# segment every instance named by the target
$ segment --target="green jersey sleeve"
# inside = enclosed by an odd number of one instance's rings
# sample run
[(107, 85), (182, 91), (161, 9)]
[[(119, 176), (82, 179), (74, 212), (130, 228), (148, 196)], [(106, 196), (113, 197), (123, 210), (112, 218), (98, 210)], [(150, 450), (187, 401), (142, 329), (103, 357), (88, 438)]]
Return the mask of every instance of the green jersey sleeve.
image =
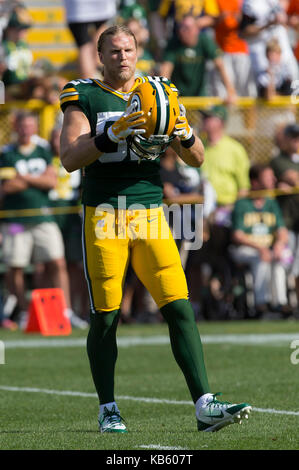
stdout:
[(9, 150), (10, 146), (5, 147), (7, 148), (2, 149), (2, 151), (0, 155), (0, 180), (6, 180), (14, 178), (16, 175), (16, 170), (14, 164), (14, 163), (9, 157), (8, 148)]
[(86, 116), (89, 116), (90, 112), (90, 108), (89, 104), (87, 88), (86, 86), (84, 87), (87, 83), (92, 83), (92, 81), (87, 79), (85, 80), (73, 80), (67, 83), (60, 94), (60, 106), (63, 113), (68, 105), (74, 105), (80, 107)]

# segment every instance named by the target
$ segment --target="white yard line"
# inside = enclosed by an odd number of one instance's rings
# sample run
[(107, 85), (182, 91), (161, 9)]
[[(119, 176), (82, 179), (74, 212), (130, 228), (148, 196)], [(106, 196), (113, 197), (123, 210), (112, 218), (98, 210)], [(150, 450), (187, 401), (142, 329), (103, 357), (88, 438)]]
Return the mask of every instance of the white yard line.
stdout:
[(188, 449), (181, 447), (177, 447), (165, 446), (158, 444), (151, 444), (147, 445), (140, 445), (135, 447), (137, 448), (148, 449), (165, 450), (188, 450)]
[[(0, 391), (17, 392), (26, 393), (42, 393), (52, 395), (71, 396), (75, 397), (92, 398), (97, 398), (96, 393), (90, 393), (75, 391), (58, 390), (44, 389), (28, 387), (18, 387), (12, 386), (0, 385)], [(135, 401), (153, 404), (185, 405), (190, 405), (194, 406), (192, 401), (183, 401), (162, 399), (146, 397), (120, 396), (122, 395), (116, 397), (118, 400), (122, 400)], [(272, 414), (288, 415), (295, 416), (299, 416), (299, 411), (281, 410), (261, 408), (257, 408), (253, 407), (253, 411), (258, 412)]]
[[(299, 339), (299, 332), (297, 333), (258, 334), (228, 334), (202, 335), (201, 338), (202, 342), (206, 344), (230, 344), (253, 345), (265, 345), (280, 346), (289, 343), (295, 339)], [(86, 338), (46, 338), (11, 340), (3, 341), (6, 349), (33, 348), (49, 348), (72, 347), (85, 347), (86, 343)], [(169, 336), (160, 335), (162, 336), (155, 336), (119, 337), (117, 341), (119, 347), (129, 347), (143, 345), (160, 345), (169, 344)]]

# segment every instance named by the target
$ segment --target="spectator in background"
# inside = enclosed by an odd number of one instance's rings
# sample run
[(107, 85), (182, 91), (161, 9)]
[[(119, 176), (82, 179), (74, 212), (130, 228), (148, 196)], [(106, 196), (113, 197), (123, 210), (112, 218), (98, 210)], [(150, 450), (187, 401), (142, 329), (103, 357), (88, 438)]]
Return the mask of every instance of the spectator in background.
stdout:
[(92, 78), (97, 76), (97, 69), (99, 64), (96, 45), (98, 37), (107, 26), (109, 22), (114, 20), (116, 16), (116, 0), (64, 0), (66, 12), (66, 17), (67, 23), (73, 35), (79, 51), (79, 74), (81, 78)]
[(299, 194), (286, 194), (289, 192), (299, 187), (299, 128), (298, 124), (288, 124), (280, 136), (280, 147), (281, 151), (279, 155), (273, 158), (270, 163), (273, 170), (278, 181), (278, 188), (286, 191), (285, 195), (278, 196), (278, 200), (284, 219), (286, 226), (289, 231), (289, 243), (294, 256), (294, 259), (291, 271), (295, 278), (296, 284), (297, 299), (299, 305), (299, 209)]
[(202, 29), (213, 27), (219, 14), (219, 8), (218, 10), (217, 0), (192, 0), (188, 1), (184, 0), (161, 0), (158, 11), (162, 18), (166, 19), (172, 14), (174, 21), (174, 32), (176, 32), (176, 26), (182, 21), (184, 17), (188, 15), (192, 15), (195, 19), (199, 28)]
[(17, 7), (13, 11), (3, 34), (4, 38), (1, 45), (0, 54), (0, 71), (2, 76), (1, 79), (5, 86), (6, 100), (15, 99), (23, 99), (24, 93), (24, 87), (29, 77), (33, 59), (32, 53), (24, 39), (24, 36), (31, 24), (30, 18), (25, 8)]
[[(249, 265), (253, 278), (255, 301), (256, 316), (259, 317), (266, 312), (269, 304), (278, 309), (283, 313), (289, 313), (287, 294), (286, 271), (282, 261), (288, 242), (288, 235), (279, 206), (275, 199), (269, 198), (257, 193), (256, 197), (240, 199), (236, 202), (232, 216), (232, 240), (234, 244), (231, 248), (231, 255), (235, 262)], [(251, 190), (256, 191), (275, 188), (275, 179), (273, 171), (270, 167), (255, 164), (250, 170)]]
[(231, 286), (231, 277), (230, 262), (227, 250), (230, 242), (231, 226), (231, 214), (235, 203), (238, 197), (245, 196), (250, 186), (249, 177), (249, 159), (245, 149), (240, 143), (226, 134), (225, 128), (228, 117), (226, 106), (215, 106), (203, 113), (203, 124), (202, 128), (205, 151), (205, 160), (200, 170), (216, 192), (216, 207), (209, 219), (209, 236), (207, 242), (199, 252), (193, 254), (189, 268), (192, 273), (191, 278), (198, 277), (200, 287), (203, 291), (202, 295), (203, 313), (204, 317), (228, 318), (231, 314), (230, 292)]
[(215, 223), (225, 226), (230, 226), (230, 213), (237, 198), (245, 196), (250, 186), (249, 177), (249, 159), (245, 149), (240, 143), (226, 134), (225, 127), (228, 116), (226, 107), (222, 106), (215, 106), (203, 113), (203, 126), (202, 130), (205, 136), (205, 160), (201, 169), (216, 191), (217, 204), (218, 208), (215, 214)]
[[(67, 267), (69, 278), (71, 305), (72, 325), (84, 329), (88, 323), (80, 319), (88, 314), (89, 309), (89, 305), (87, 288), (84, 276), (82, 245), (81, 239), (82, 225), (80, 214), (75, 210), (79, 207), (81, 200), (81, 173), (79, 169), (69, 174), (62, 165), (59, 155), (60, 145), (61, 126), (59, 125), (52, 130), (50, 142), (52, 152), (54, 156), (52, 162), (57, 174), (57, 183), (55, 187), (49, 191), (50, 205), (55, 208), (69, 208), (69, 212), (54, 214), (55, 220), (61, 231), (63, 237)], [(78, 316), (73, 312), (79, 312)]]
[(290, 0), (287, 9), (288, 19), (288, 23), (289, 27), (293, 29), (297, 37), (297, 42), (295, 46), (294, 53), (298, 63), (299, 61), (299, 4), (298, 0)]
[(131, 19), (134, 19), (138, 21), (145, 27), (147, 27), (147, 13), (144, 7), (138, 1), (134, 0), (120, 0), (119, 3), (118, 10), (118, 14), (121, 20), (122, 21), (126, 22)]
[(168, 147), (165, 153), (161, 158), (161, 165), (160, 174), (163, 187), (163, 191), (164, 197), (171, 203), (182, 203), (194, 200), (200, 199), (200, 196), (203, 197), (204, 203), (204, 217), (208, 218), (215, 207), (216, 201), (215, 192), (210, 183), (205, 179), (203, 175), (199, 170), (188, 166), (182, 161), (171, 147)]
[[(161, 159), (161, 165), (160, 174), (163, 187), (163, 195), (168, 204), (186, 204), (199, 203), (203, 204), (203, 214), (202, 224), (197, 221), (198, 228), (202, 231), (201, 236), (204, 244), (209, 237), (209, 218), (216, 206), (216, 195), (214, 190), (211, 185), (199, 170), (185, 165), (170, 146)], [(182, 264), (186, 272), (191, 301), (196, 315), (198, 314), (200, 301), (199, 288), (201, 274), (200, 270), (201, 266), (202, 256), (198, 261), (198, 255), (201, 256), (201, 249), (196, 251), (188, 250), (188, 240), (185, 244), (183, 226), (177, 227), (173, 226), (172, 213), (170, 210), (170, 225), (174, 234), (181, 237), (177, 240)], [(191, 206), (192, 225), (191, 229), (193, 233), (196, 230), (193, 206)], [(175, 229), (181, 231), (176, 234)]]
[[(203, 204), (204, 231), (206, 228), (206, 222), (215, 207), (216, 201), (215, 192), (211, 185), (198, 170), (186, 165), (179, 157), (173, 149), (169, 147), (161, 159), (161, 165), (160, 174), (163, 187), (163, 196), (168, 204), (177, 204), (181, 205), (186, 204), (191, 204), (191, 211), (192, 233), (196, 229), (195, 225), (194, 204), (199, 203)], [(177, 227), (173, 226), (173, 220), (170, 220), (170, 226), (174, 229), (174, 234), (178, 239), (181, 246), (180, 253), (183, 266), (187, 263), (183, 251), (186, 245), (180, 241), (184, 240), (184, 226)], [(175, 230), (180, 230), (176, 234)], [(180, 218), (183, 224), (183, 218)]]
[(200, 30), (210, 28), (214, 26), (219, 12), (216, 0), (150, 0), (150, 18), (151, 34), (154, 44), (158, 46), (156, 53), (152, 51), (156, 58), (160, 63), (163, 58), (163, 53), (169, 39), (178, 35), (178, 24), (182, 21), (185, 16), (190, 15), (194, 17)]
[(11, 15), (13, 11), (16, 7), (21, 6), (19, 1), (15, 0), (0, 0), (0, 41), (2, 40), (3, 32), (7, 26), (8, 23)]
[[(242, 2), (239, 0), (217, 0), (219, 14), (215, 26), (215, 39), (218, 45), (223, 51), (222, 59), (229, 78), (239, 96), (256, 96), (256, 87), (253, 75), (248, 46), (247, 42), (239, 37), (239, 24), (242, 14)], [(214, 83), (211, 91), (213, 95), (220, 96), (225, 98), (225, 92), (222, 81), (216, 71), (213, 71), (212, 76)]]
[(58, 102), (60, 93), (62, 89), (67, 82), (67, 80), (57, 72), (51, 62), (46, 59), (41, 59), (34, 62), (31, 68), (29, 77), (23, 87), (23, 95), (24, 99), (38, 99), (50, 104), (54, 104)]
[(149, 0), (147, 6), (148, 12), (147, 12), (149, 28), (150, 32), (150, 49), (156, 61), (160, 63), (162, 59), (163, 52), (167, 41), (167, 28), (164, 20), (161, 16), (159, 10), (160, 0)]
[(59, 287), (63, 289), (67, 305), (70, 306), (69, 289), (64, 252), (63, 240), (59, 229), (52, 216), (43, 214), (42, 209), (49, 207), (48, 191), (54, 188), (57, 180), (55, 170), (52, 165), (52, 156), (46, 148), (32, 142), (32, 136), (36, 134), (37, 128), (37, 121), (34, 115), (27, 113), (17, 115), (15, 126), (17, 137), (17, 142), (6, 146), (2, 151), (0, 162), (1, 192), (4, 210), (24, 210), (33, 209), (33, 212), (41, 210), (40, 214), (33, 214), (29, 216), (21, 215), (5, 219), (2, 226), (3, 240), (3, 256), (8, 269), (7, 276), (8, 290), (17, 297), (21, 323), (25, 322), (27, 315), (27, 299), (25, 293), (25, 287), (23, 269), (30, 265), (33, 255), (33, 262), (46, 263), (49, 275), (48, 282), (48, 287)]
[(269, 100), (276, 96), (283, 95), (287, 96), (291, 95), (292, 91), (291, 85), (292, 81), (292, 72), (288, 63), (284, 63), (283, 61), (281, 48), (277, 39), (274, 38), (268, 42), (266, 46), (266, 54), (268, 65), (266, 69), (258, 74), (257, 79), (258, 95)]
[(229, 79), (221, 57), (221, 52), (214, 41), (202, 31), (201, 33), (195, 18), (191, 15), (186, 15), (180, 22), (178, 26), (178, 37), (172, 37), (169, 42), (166, 48), (160, 70), (160, 75), (171, 79), (179, 89), (182, 96), (205, 96), (206, 92), (205, 82), (207, 61), (212, 60), (220, 75), (227, 93), (227, 101), (232, 104), (236, 98), (235, 90)]
[(136, 38), (137, 42), (137, 56), (138, 58), (136, 66), (136, 76), (142, 76), (153, 75), (155, 67), (155, 62), (153, 57), (148, 48), (149, 34), (148, 30), (139, 19), (131, 18), (126, 21), (125, 25), (132, 31)]
[(267, 70), (267, 66), (266, 47), (268, 42), (273, 38), (277, 39), (281, 48), (283, 64), (289, 69), (291, 69), (291, 79), (294, 80), (298, 78), (298, 65), (291, 47), (286, 26), (288, 20), (287, 15), (282, 3), (278, 0), (263, 0), (262, 2), (258, 0), (244, 0), (242, 11), (242, 19), (240, 25), (240, 35), (248, 42), (251, 60), (256, 81), (259, 74)]

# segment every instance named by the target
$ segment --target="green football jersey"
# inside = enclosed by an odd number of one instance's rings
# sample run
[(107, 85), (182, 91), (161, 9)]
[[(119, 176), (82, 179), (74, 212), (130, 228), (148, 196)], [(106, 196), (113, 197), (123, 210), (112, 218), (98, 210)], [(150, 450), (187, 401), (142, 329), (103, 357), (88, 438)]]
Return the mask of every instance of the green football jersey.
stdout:
[[(121, 197), (121, 208), (127, 208), (135, 204), (141, 204), (147, 209), (152, 204), (162, 205), (162, 184), (160, 178), (160, 163), (159, 159), (154, 160), (140, 159), (129, 147), (126, 141), (118, 144), (117, 151), (100, 155), (96, 161), (84, 168), (84, 172), (82, 188), (82, 203), (93, 207), (103, 203), (109, 204), (116, 208), (119, 206), (119, 197)], [(101, 134), (119, 118), (125, 110), (131, 93), (141, 82), (142, 78), (136, 78), (134, 87), (128, 94), (116, 91), (98, 79), (89, 79), (73, 80), (66, 84), (60, 96), (61, 109), (63, 113), (68, 105), (74, 105), (79, 106), (89, 121), (91, 130), (91, 136)]]
[[(4, 171), (10, 170), (12, 177), (14, 171), (22, 175), (27, 174), (40, 176), (52, 162), (52, 155), (46, 148), (36, 145), (28, 155), (21, 153), (17, 145), (9, 145), (3, 148), (0, 160), (0, 171), (4, 173)], [(22, 191), (6, 195), (3, 202), (3, 210), (12, 210), (33, 209), (35, 214), (35, 209), (42, 209), (46, 215), (20, 216), (4, 219), (7, 222), (24, 224), (39, 223), (54, 220), (53, 216), (47, 214), (47, 210), (50, 206), (50, 203), (47, 190), (42, 190), (32, 186), (27, 189)]]
[(163, 61), (171, 62), (173, 65), (172, 79), (180, 91), (181, 96), (206, 96), (206, 68), (209, 60), (214, 61), (221, 53), (221, 51), (213, 39), (203, 32), (199, 36), (198, 43), (193, 47), (187, 47), (181, 42), (177, 36), (174, 36), (169, 40), (164, 52)]
[(259, 209), (256, 208), (252, 199), (244, 198), (236, 202), (232, 215), (232, 230), (240, 230), (247, 234), (249, 238), (260, 246), (271, 247), (274, 241), (275, 233), (279, 228), (285, 226), (280, 209), (276, 200), (268, 198), (266, 198), (263, 207)]

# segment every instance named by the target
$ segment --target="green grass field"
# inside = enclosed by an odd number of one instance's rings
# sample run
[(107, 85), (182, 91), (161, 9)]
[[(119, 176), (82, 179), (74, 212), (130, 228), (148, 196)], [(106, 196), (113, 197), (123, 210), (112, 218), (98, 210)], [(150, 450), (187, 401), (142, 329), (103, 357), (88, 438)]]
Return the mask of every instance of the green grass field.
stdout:
[(296, 360), (296, 351), (290, 347), (292, 341), (299, 338), (299, 324), (295, 321), (278, 321), (203, 323), (198, 324), (202, 336), (209, 379), (213, 392), (222, 391), (222, 400), (250, 402), (254, 408), (249, 420), (239, 425), (229, 426), (217, 433), (197, 433), (194, 409), (184, 379), (173, 358), (168, 339), (166, 324), (122, 326), (118, 329), (119, 351), (116, 381), (117, 401), (122, 415), (125, 419), (129, 433), (120, 435), (103, 435), (98, 432), (97, 423), (98, 404), (90, 373), (85, 346), (86, 332), (75, 331), (71, 336), (57, 338), (0, 330), (0, 339), (5, 343), (5, 364), (0, 365), (0, 400), (1, 406), (0, 449), (13, 450), (20, 449), (110, 450), (172, 449), (176, 450), (255, 449), (260, 450), (299, 449), (299, 404), (298, 400), (299, 380), (299, 364), (291, 363), (291, 353)]

